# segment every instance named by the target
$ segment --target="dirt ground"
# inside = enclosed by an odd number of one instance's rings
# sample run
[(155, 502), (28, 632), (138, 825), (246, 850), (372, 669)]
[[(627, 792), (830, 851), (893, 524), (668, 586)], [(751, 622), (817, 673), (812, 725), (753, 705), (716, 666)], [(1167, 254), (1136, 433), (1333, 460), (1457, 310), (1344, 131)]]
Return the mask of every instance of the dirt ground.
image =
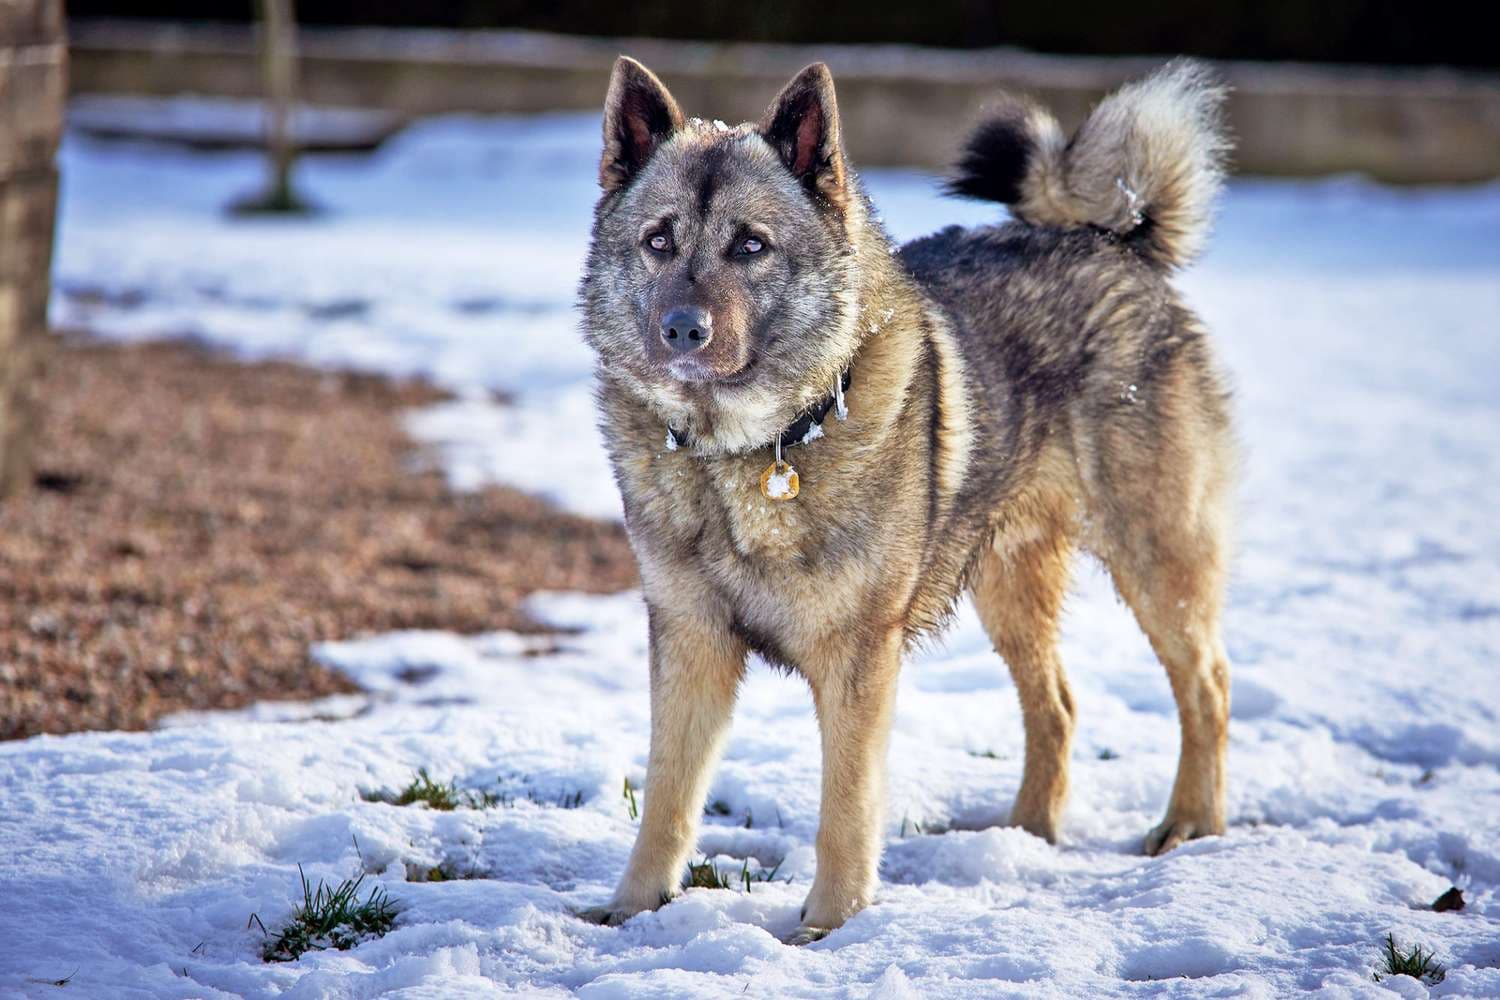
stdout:
[(634, 562), (620, 527), (558, 512), (537, 499), (501, 487), (470, 494), (454, 494), (400, 429), (401, 410), (441, 397), (429, 386), (273, 363), (242, 364), (184, 343), (116, 345), (69, 336), (48, 363), (34, 489), (0, 505), (0, 739), (87, 729), (140, 729), (173, 710), (241, 707), (256, 700), (310, 698), (354, 689), (348, 680), (308, 658), (309, 643), (391, 629), (540, 630), (518, 607), (525, 594), (538, 589), (619, 590), (636, 583)]

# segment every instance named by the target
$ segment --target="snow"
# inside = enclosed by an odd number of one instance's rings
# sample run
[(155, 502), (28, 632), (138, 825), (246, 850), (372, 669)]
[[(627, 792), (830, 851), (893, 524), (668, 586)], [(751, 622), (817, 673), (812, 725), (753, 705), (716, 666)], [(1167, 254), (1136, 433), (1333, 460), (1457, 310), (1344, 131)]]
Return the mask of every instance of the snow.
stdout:
[[(1097, 570), (1081, 566), (1062, 641), (1080, 717), (1072, 796), (1059, 847), (1002, 827), (1019, 780), (1023, 739), (1014, 691), (970, 612), (903, 671), (893, 742), (882, 886), (875, 904), (817, 945), (784, 947), (813, 872), (818, 789), (816, 726), (804, 684), (762, 668), (751, 670), (711, 798), (699, 849), (725, 869), (779, 870), (750, 893), (702, 890), (614, 930), (582, 924), (569, 909), (602, 903), (623, 867), (635, 828), (621, 786), (644, 784), (648, 726), (644, 612), (638, 596), (538, 595), (536, 614), (575, 631), (553, 639), (404, 632), (323, 645), (315, 655), (355, 676), (369, 695), (178, 717), (156, 732), (79, 734), (0, 744), (0, 996), (209, 997), (774, 996), (778, 997), (1167, 996), (1426, 995), (1418, 982), (1373, 979), (1384, 934), (1433, 948), (1450, 971), (1433, 995), (1500, 996), (1500, 532), (1499, 189), (1399, 190), (1335, 180), (1233, 183), (1211, 251), (1180, 283), (1210, 325), (1235, 384), (1246, 455), (1236, 569), (1224, 624), (1235, 671), (1228, 832), (1151, 860), (1137, 853), (1169, 792), (1177, 750), (1175, 712), (1162, 669)], [(122, 338), (187, 333), (244, 353), (434, 376), (460, 396), (410, 418), (461, 487), (500, 479), (603, 516), (619, 510), (590, 411), (589, 358), (570, 310), (592, 204), (597, 122), (585, 116), (439, 120), (417, 124), (374, 157), (309, 161), (304, 184), (329, 211), (311, 222), (229, 221), (220, 209), (260, 179), (253, 157), (67, 140), (54, 315)], [(298, 862), (314, 880), (369, 872), (403, 907), (393, 932), (352, 950), (265, 965), (251, 912), (274, 928), (295, 901)], [(989, 208), (940, 200), (926, 176), (880, 171), (867, 179), (888, 224), (900, 236), (991, 217)], [(509, 806), (447, 813), (363, 801), (359, 792), (403, 785), (417, 769), (505, 795)], [(406, 868), (442, 864), (484, 878), (409, 883)], [(1465, 911), (1434, 914), (1429, 904), (1452, 884), (1465, 890)], [(35, 982), (75, 974), (65, 991)]]
[[(67, 127), (81, 134), (116, 138), (125, 137), (216, 148), (234, 147), (261, 148), (267, 132), (267, 113), (264, 104), (223, 98), (186, 97), (165, 101), (158, 98), (95, 94), (77, 97), (68, 104)], [(298, 106), (289, 118), (291, 132), (303, 148), (346, 151), (371, 148), (396, 130), (399, 121), (391, 113), (359, 108), (315, 106)]]
[(763, 492), (767, 498), (774, 500), (794, 499), (798, 491), (797, 475), (793, 467), (783, 462), (772, 466), (767, 472), (763, 487)]

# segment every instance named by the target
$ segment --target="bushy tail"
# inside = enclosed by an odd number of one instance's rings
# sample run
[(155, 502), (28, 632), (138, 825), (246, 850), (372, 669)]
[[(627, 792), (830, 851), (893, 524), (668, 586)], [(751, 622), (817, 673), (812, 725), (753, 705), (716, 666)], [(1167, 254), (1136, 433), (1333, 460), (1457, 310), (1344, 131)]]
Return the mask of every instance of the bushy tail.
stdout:
[(1009, 204), (1020, 219), (1034, 225), (1063, 227), (1098, 226), (1123, 236), (1163, 266), (1184, 266), (1197, 256), (1206, 240), (1212, 203), (1220, 188), (1230, 143), (1223, 124), (1222, 107), (1226, 91), (1200, 63), (1177, 59), (1142, 80), (1127, 84), (1102, 100), (1070, 142), (1051, 113), (1029, 101), (1006, 95), (994, 107), (968, 141), (947, 188), (953, 194)]

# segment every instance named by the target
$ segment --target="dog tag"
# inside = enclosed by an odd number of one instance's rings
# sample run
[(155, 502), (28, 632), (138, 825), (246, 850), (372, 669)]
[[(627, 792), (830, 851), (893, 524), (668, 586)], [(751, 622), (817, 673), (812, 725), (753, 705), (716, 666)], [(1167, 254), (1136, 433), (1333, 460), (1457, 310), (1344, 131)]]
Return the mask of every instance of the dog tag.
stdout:
[(761, 491), (766, 498), (775, 501), (788, 500), (796, 497), (800, 489), (800, 481), (797, 471), (788, 463), (778, 459), (765, 469), (760, 479)]

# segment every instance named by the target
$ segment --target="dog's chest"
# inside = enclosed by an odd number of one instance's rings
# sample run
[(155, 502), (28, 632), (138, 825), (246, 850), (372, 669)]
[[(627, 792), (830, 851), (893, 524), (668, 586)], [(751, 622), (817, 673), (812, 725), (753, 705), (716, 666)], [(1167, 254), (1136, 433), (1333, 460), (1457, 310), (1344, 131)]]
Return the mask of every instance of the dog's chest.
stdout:
[(636, 519), (650, 544), (662, 544), (702, 561), (705, 567), (739, 565), (768, 568), (810, 561), (820, 541), (823, 517), (817, 487), (806, 489), (795, 499), (773, 500), (762, 494), (761, 477), (771, 460), (771, 452), (712, 457), (699, 456), (686, 449), (637, 449), (624, 457), (617, 465), (628, 507), (638, 513)]
[(765, 457), (756, 453), (699, 460), (696, 521), (701, 525), (716, 527), (720, 535), (720, 545), (706, 547), (704, 555), (734, 573), (749, 569), (772, 572), (794, 566), (806, 567), (813, 558), (821, 535), (815, 487), (791, 499), (771, 499), (763, 493), (761, 480), (770, 462), (769, 452)]
[(762, 494), (761, 477), (773, 459), (771, 447), (733, 456), (702, 456), (687, 448), (639, 447), (617, 454), (617, 468), (649, 592), (655, 588), (663, 600), (703, 598), (694, 588), (709, 588), (730, 606), (728, 610), (761, 652), (795, 667), (810, 650), (823, 648), (868, 613), (870, 597), (878, 591), (883, 560), (870, 553), (871, 516), (850, 490), (841, 456), (830, 440), (788, 450), (784, 457), (800, 471), (801, 489), (795, 498), (775, 501)]
[(825, 630), (831, 609), (826, 595), (842, 589), (841, 566), (828, 552), (828, 512), (816, 480), (807, 481), (796, 499), (771, 500), (762, 493), (761, 482), (765, 464), (756, 455), (700, 460), (695, 517), (684, 508), (683, 515), (694, 518), (698, 542), (693, 553), (704, 575), (729, 599), (740, 622), (756, 630), (786, 636)]

